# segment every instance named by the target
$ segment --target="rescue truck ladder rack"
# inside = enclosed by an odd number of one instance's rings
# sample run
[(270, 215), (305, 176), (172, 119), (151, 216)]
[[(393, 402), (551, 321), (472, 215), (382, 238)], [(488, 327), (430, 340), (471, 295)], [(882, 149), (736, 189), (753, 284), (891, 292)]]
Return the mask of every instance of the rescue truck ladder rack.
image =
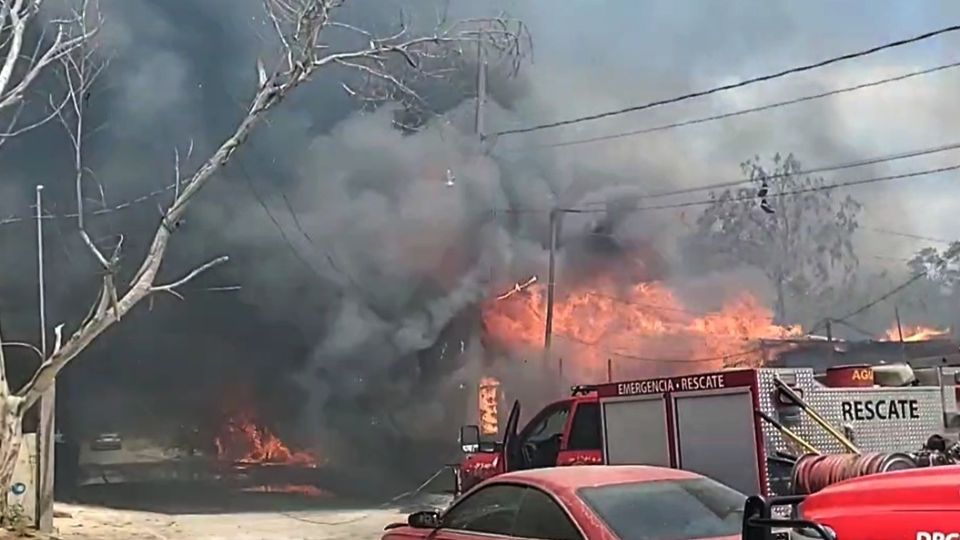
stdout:
[(818, 455), (822, 454), (817, 448), (797, 434), (766, 413), (760, 410), (754, 411), (765, 421), (773, 427), (787, 439), (801, 447), (809, 453)]
[(858, 454), (862, 452), (842, 433), (835, 428), (826, 420), (812, 407), (801, 398), (797, 393), (778, 377), (775, 377), (774, 382), (780, 392), (804, 411), (810, 418), (831, 435), (843, 446), (851, 453)]
[(822, 540), (837, 540), (835, 533), (830, 529), (818, 523), (812, 521), (799, 519), (774, 518), (772, 512), (773, 507), (782, 506), (795, 507), (805, 499), (805, 495), (792, 495), (794, 496), (773, 497), (768, 499), (758, 496), (751, 496), (747, 498), (744, 508), (742, 536), (742, 540), (770, 540), (773, 536), (771, 529), (779, 528), (805, 529), (812, 532)]

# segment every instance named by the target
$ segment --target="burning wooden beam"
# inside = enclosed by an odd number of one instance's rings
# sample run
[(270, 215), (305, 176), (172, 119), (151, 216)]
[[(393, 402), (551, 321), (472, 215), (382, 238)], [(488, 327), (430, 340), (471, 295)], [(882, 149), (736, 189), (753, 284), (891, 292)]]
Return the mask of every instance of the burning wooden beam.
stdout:
[(513, 287), (513, 288), (502, 294), (497, 296), (496, 298), (498, 301), (507, 299), (533, 285), (538, 281), (538, 277), (535, 275), (524, 282), (517, 282)]
[(484, 377), (480, 379), (478, 396), (479, 420), (480, 431), (482, 435), (497, 435), (499, 432), (498, 413), (499, 391), (500, 381), (493, 377)]

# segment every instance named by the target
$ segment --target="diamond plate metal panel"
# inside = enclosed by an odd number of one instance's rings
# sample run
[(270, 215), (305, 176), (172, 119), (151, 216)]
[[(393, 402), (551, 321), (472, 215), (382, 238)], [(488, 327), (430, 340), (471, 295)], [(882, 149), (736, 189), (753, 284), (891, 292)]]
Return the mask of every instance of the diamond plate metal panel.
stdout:
[[(808, 368), (791, 369), (758, 369), (759, 409), (777, 419), (775, 378), (779, 373), (788, 384), (802, 391), (802, 398), (836, 429), (846, 434), (858, 448), (866, 452), (908, 452), (918, 450), (932, 434), (941, 432), (944, 428), (944, 410), (941, 389), (936, 387), (878, 388), (828, 388), (815, 381), (813, 370)], [(786, 426), (824, 453), (842, 453), (846, 451), (836, 439), (818, 425), (805, 413), (800, 413), (798, 424)], [(897, 412), (907, 411), (916, 413), (917, 418), (876, 418), (859, 408), (851, 420), (852, 403), (845, 420), (842, 402), (873, 401), (907, 400), (898, 404)], [(777, 450), (796, 455), (804, 452), (763, 421), (762, 426), (767, 456), (775, 455)], [(785, 494), (773, 489), (768, 480), (766, 488), (769, 494)]]

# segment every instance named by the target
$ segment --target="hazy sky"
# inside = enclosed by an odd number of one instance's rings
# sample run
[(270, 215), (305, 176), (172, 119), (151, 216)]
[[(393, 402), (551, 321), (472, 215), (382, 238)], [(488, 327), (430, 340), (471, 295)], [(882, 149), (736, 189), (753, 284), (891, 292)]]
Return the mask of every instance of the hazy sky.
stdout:
[[(554, 118), (564, 118), (652, 100), (746, 78), (915, 35), (960, 22), (960, 4), (953, 2), (858, 1), (854, 2), (726, 1), (514, 0), (514, 11), (529, 22), (537, 41), (532, 78), (550, 98)], [(675, 183), (696, 185), (738, 177), (737, 163), (755, 153), (794, 152), (806, 166), (820, 166), (960, 141), (953, 128), (959, 116), (960, 67), (947, 71), (781, 109), (660, 133), (582, 146), (574, 156), (608, 156), (657, 148), (646, 160), (672, 171)], [(561, 140), (632, 129), (778, 101), (960, 60), (960, 32), (810, 72), (684, 104), (540, 133), (543, 140)], [(955, 214), (960, 205), (957, 172), (855, 188), (848, 190), (866, 203), (864, 224), (940, 237), (956, 237)], [(956, 151), (879, 166), (827, 174), (828, 179), (846, 180), (960, 163), (960, 152)], [(861, 240), (874, 251), (884, 250), (884, 255), (905, 256), (917, 246), (916, 241), (864, 232)], [(893, 254), (876, 244), (892, 243)]]

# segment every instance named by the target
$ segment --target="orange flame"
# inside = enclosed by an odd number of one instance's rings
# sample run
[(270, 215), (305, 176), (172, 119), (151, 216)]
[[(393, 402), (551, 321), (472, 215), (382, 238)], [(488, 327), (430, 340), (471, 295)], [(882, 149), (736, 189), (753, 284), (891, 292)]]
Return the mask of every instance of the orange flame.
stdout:
[(214, 439), (218, 459), (240, 466), (285, 464), (306, 467), (316, 467), (319, 463), (311, 453), (293, 451), (266, 427), (258, 423), (255, 414), (249, 410), (238, 410), (225, 422)]
[[(575, 376), (586, 382), (606, 379), (606, 358), (612, 358), (618, 377), (649, 375), (653, 371), (688, 371), (725, 368), (734, 365), (762, 365), (763, 352), (756, 342), (761, 339), (779, 339), (801, 336), (800, 326), (781, 326), (774, 324), (772, 312), (746, 291), (733, 298), (719, 311), (702, 314), (691, 312), (665, 284), (657, 282), (645, 282), (627, 288), (617, 287), (610, 279), (600, 278), (557, 299), (554, 306), (553, 333), (555, 343), (563, 343), (566, 351), (565, 366), (572, 366)], [(543, 345), (545, 303), (545, 288), (539, 284), (531, 285), (505, 298), (488, 301), (484, 306), (483, 319), (487, 335), (513, 351)]]
[[(924, 341), (945, 336), (950, 332), (950, 328), (942, 330), (930, 327), (918, 326), (903, 327), (903, 342), (913, 342)], [(892, 327), (885, 331), (885, 339), (889, 341), (900, 341), (900, 332), (895, 322)]]
[(483, 377), (480, 382), (479, 389), (479, 425), (481, 434), (486, 435), (495, 435), (499, 433), (498, 414), (499, 389), (500, 383), (498, 379), (491, 377)]

